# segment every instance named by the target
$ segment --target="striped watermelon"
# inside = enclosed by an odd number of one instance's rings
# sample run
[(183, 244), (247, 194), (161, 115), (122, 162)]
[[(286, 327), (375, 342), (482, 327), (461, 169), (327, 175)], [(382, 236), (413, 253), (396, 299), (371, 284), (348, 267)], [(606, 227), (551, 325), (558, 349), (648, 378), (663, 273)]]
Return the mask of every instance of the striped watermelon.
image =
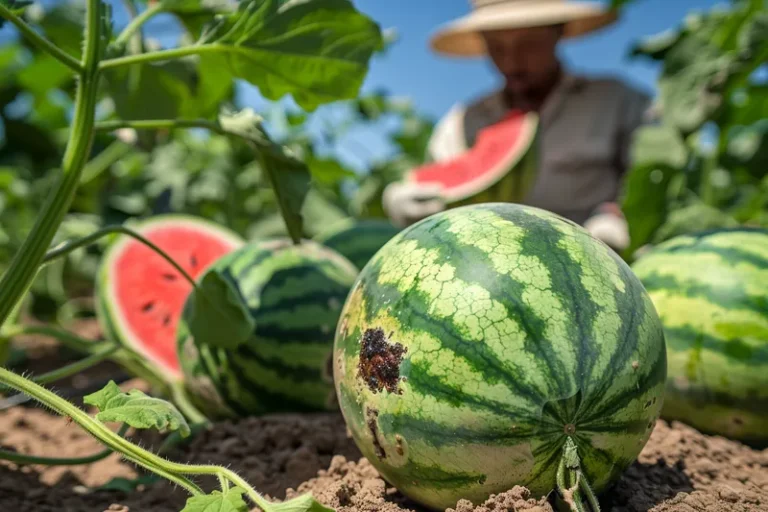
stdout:
[(208, 417), (245, 416), (274, 412), (294, 412), (320, 410), (336, 407), (331, 368), (331, 361), (334, 333), (343, 303), (358, 272), (348, 260), (337, 253), (313, 241), (304, 241), (298, 247), (288, 239), (281, 238), (246, 245), (222, 258), (209, 268), (208, 272), (218, 272), (229, 282), (246, 303), (255, 322), (255, 330), (247, 342), (234, 349), (228, 350), (199, 343), (189, 334), (189, 307), (185, 312), (178, 331), (178, 350), (187, 387), (195, 403)]
[(663, 331), (652, 302), (631, 269), (607, 247), (570, 221), (536, 208), (496, 203), (461, 207), (433, 215), (403, 230), (383, 247), (360, 274), (344, 306), (335, 338), (334, 376), (341, 409), (358, 447), (384, 477), (409, 497), (431, 508), (445, 509), (464, 497), (476, 503), (516, 485), (528, 486), (536, 496), (556, 489), (556, 471), (569, 439), (576, 444), (585, 474), (597, 492), (609, 486), (636, 457), (649, 437), (662, 406), (666, 368)]
[(346, 219), (318, 235), (315, 240), (343, 255), (353, 263), (358, 269), (362, 269), (378, 250), (400, 230), (388, 221), (380, 219)]
[(633, 264), (633, 269), (648, 291), (658, 311), (665, 329), (669, 363), (667, 397), (662, 413), (666, 418), (681, 420), (702, 431), (763, 445), (768, 441), (768, 230), (756, 228), (728, 228), (675, 237), (647, 252)]
[[(107, 249), (102, 259), (95, 288), (97, 316), (102, 328), (110, 338), (122, 344), (140, 357), (138, 364), (165, 382), (175, 381), (181, 379), (181, 371), (176, 352), (176, 326), (186, 299), (192, 287), (176, 269), (154, 250), (128, 235), (120, 235)], [(157, 246), (167, 254), (194, 279), (218, 258), (245, 244), (244, 240), (234, 232), (198, 217), (176, 214), (164, 214), (130, 224), (129, 227)], [(156, 381), (144, 371), (136, 370), (145, 377)]]

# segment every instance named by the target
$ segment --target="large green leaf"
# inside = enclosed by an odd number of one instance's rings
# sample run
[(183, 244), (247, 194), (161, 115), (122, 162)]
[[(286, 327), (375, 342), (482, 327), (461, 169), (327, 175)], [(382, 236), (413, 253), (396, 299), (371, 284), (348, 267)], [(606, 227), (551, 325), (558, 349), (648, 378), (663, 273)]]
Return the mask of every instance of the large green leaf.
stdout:
[(367, 72), (369, 60), (374, 52), (382, 46), (382, 36), (378, 25), (355, 9), (349, 0), (293, 0), (289, 1), (269, 0), (247, 0), (240, 3), (238, 11), (209, 28), (201, 37), (223, 55), (227, 54), (227, 61), (231, 74), (255, 85), (266, 98), (276, 101), (289, 93), (304, 110), (315, 110), (320, 104), (356, 97)]
[(727, 163), (745, 168), (753, 177), (760, 179), (768, 175), (768, 117), (748, 126), (738, 126), (731, 130), (724, 159)]
[(248, 512), (248, 506), (242, 497), (244, 490), (238, 487), (228, 489), (224, 492), (216, 490), (209, 494), (205, 495), (192, 496), (187, 501), (185, 506), (180, 512)]
[(263, 119), (250, 109), (246, 109), (238, 113), (219, 116), (219, 123), (224, 132), (240, 137), (249, 142), (254, 149), (277, 199), (288, 233), (296, 244), (300, 241), (303, 231), (302, 209), (311, 184), (311, 176), (307, 165), (284, 147), (273, 142), (263, 128)]

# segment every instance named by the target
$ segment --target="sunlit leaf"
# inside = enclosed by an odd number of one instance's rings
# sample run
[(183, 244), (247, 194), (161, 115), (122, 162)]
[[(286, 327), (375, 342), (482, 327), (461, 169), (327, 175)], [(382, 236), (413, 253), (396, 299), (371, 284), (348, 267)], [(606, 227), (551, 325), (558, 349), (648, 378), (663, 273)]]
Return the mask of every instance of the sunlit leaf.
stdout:
[(309, 494), (305, 494), (298, 497), (279, 503), (271, 503), (266, 512), (334, 512), (334, 510), (323, 505), (316, 500)]
[(230, 115), (223, 115), (219, 117), (219, 123), (225, 132), (238, 136), (252, 143), (276, 196), (289, 234), (296, 244), (300, 241), (303, 231), (303, 221), (301, 213), (306, 196), (310, 188), (311, 176), (306, 164), (292, 154), (284, 147), (274, 143), (264, 130), (262, 125), (263, 119), (248, 108), (238, 113)]
[(181, 512), (248, 512), (248, 507), (242, 497), (244, 490), (238, 487), (233, 487), (224, 492), (216, 490), (209, 494), (190, 497)]
[(179, 411), (171, 404), (161, 399), (150, 397), (139, 390), (132, 390), (127, 393), (123, 392), (114, 381), (110, 381), (102, 390), (88, 395), (83, 398), (83, 403), (96, 407), (99, 411), (96, 416), (99, 421), (106, 422), (121, 422), (140, 429), (155, 429), (161, 432), (178, 430), (183, 436), (189, 435), (190, 429), (186, 421)]
[(286, 2), (275, 0), (247, 0), (240, 3), (238, 11), (218, 23), (202, 36), (207, 43), (216, 43), (217, 50), (226, 55), (231, 74), (259, 87), (260, 93), (270, 100), (277, 100), (289, 93), (304, 110), (313, 110), (322, 103), (356, 97), (367, 72), (369, 60), (374, 51), (382, 46), (382, 37), (378, 25), (355, 9), (349, 0), (294, 0)]

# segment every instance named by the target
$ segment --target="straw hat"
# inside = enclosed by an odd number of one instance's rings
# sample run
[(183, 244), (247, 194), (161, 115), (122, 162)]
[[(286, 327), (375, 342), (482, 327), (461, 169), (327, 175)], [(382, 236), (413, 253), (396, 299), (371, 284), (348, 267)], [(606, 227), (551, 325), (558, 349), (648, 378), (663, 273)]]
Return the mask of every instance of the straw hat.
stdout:
[(447, 24), (440, 28), (430, 41), (432, 49), (443, 54), (457, 56), (477, 56), (486, 54), (485, 45), (479, 33), (484, 31), (530, 27), (559, 24), (565, 24), (563, 37), (568, 38), (579, 36), (606, 26), (617, 19), (617, 13), (596, 2), (576, 2), (564, 0), (470, 0), (472, 7), (471, 13)]

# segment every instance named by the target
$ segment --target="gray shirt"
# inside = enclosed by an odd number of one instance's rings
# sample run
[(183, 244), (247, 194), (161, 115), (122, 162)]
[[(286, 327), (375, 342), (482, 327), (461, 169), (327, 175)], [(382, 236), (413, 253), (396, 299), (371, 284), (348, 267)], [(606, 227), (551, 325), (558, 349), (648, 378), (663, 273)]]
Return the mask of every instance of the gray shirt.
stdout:
[[(633, 131), (648, 119), (650, 100), (648, 96), (616, 79), (608, 78), (590, 78), (565, 74), (559, 84), (549, 96), (539, 112), (539, 167), (534, 184), (522, 203), (554, 212), (582, 225), (600, 203), (617, 201), (622, 178), (629, 165), (630, 148)], [(502, 119), (507, 109), (500, 90), (482, 97), (466, 106), (458, 104), (438, 122), (429, 144), (427, 157), (437, 161), (453, 157), (472, 145), (479, 130)]]

